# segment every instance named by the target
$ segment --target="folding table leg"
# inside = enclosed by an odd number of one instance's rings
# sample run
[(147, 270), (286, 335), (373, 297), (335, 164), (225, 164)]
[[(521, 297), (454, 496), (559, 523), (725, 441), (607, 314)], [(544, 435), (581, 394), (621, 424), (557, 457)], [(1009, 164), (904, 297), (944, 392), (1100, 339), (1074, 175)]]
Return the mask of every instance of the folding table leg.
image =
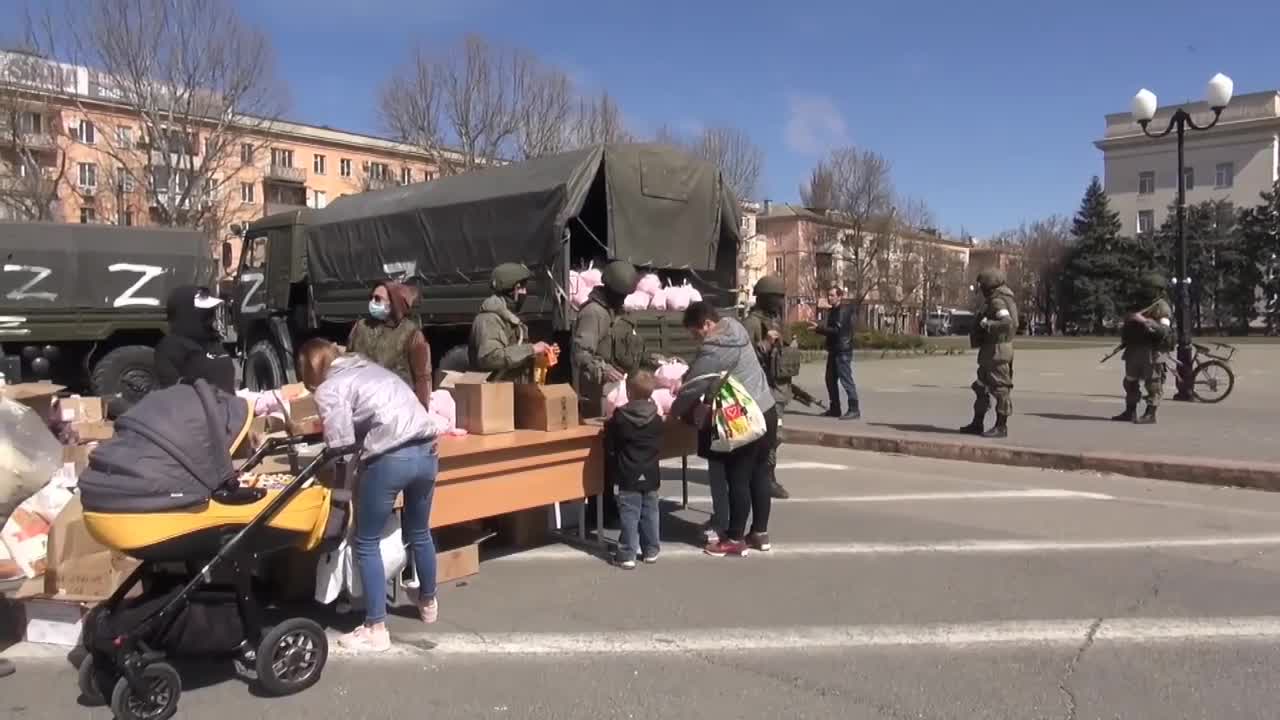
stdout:
[(688, 456), (683, 454), (681, 458), (682, 464), (682, 473), (681, 477), (682, 485), (682, 509), (687, 509), (689, 505), (689, 496), (688, 467)]

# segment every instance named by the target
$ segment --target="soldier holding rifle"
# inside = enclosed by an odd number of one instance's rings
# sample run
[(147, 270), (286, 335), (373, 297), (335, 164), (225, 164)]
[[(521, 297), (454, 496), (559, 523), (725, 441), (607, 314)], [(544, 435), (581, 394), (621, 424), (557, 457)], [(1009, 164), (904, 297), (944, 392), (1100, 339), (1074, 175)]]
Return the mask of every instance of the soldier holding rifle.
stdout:
[[(1123, 351), (1125, 374), (1123, 382), (1126, 403), (1124, 411), (1111, 419), (1117, 421), (1144, 424), (1154, 424), (1164, 385), (1166, 368), (1162, 355), (1170, 350), (1172, 337), (1171, 308), (1165, 297), (1165, 278), (1152, 274), (1146, 278), (1142, 286), (1143, 302), (1148, 304), (1141, 310), (1132, 314), (1124, 323), (1121, 335), (1122, 344), (1116, 351)], [(1147, 405), (1143, 416), (1136, 415), (1141, 391), (1145, 388)]]

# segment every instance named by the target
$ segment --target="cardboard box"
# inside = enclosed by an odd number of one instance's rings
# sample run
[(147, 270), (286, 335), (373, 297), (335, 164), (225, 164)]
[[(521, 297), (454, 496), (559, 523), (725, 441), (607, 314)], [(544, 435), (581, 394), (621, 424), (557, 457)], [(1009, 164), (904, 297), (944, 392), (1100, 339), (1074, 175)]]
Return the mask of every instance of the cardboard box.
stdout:
[(479, 573), (479, 544), (475, 543), (448, 550), (437, 552), (437, 585), (456, 581)]
[(290, 384), (280, 390), (281, 396), (284, 401), (288, 433), (295, 435), (306, 435), (317, 434), (323, 431), (323, 426), (314, 397), (302, 384)]
[(90, 536), (84, 524), (82, 507), (78, 495), (63, 510), (54, 523), (49, 535), (45, 592), (56, 599), (96, 602), (108, 598), (138, 565), (137, 561), (105, 547)]
[(25, 638), (26, 642), (71, 647), (79, 645), (83, 629), (83, 619), (90, 606), (81, 602), (39, 598), (33, 598), (23, 601), (25, 620)]
[(510, 432), (515, 430), (514, 413), (514, 384), (507, 382), (499, 383), (457, 383), (450, 390), (456, 405), (457, 426), (473, 434), (483, 435)]
[(75, 473), (77, 477), (88, 467), (90, 455), (97, 446), (97, 442), (71, 446), (64, 446), (63, 451), (63, 460), (64, 464), (70, 464), (74, 465)]
[(61, 398), (59, 402), (63, 421), (72, 423), (81, 422), (90, 422), (103, 421), (105, 417), (105, 404), (103, 399), (99, 397), (83, 397), (74, 395), (66, 398)]
[(36, 412), (43, 418), (48, 419), (57, 398), (57, 394), (65, 389), (64, 386), (47, 383), (19, 383), (15, 384), (0, 386), (0, 396), (13, 400), (27, 406)]
[(537, 507), (498, 516), (495, 523), (498, 533), (498, 542), (504, 546), (520, 549), (537, 547), (548, 543), (551, 539), (548, 527), (548, 516), (546, 507)]
[(81, 443), (98, 442), (109, 440), (114, 436), (114, 423), (110, 421), (99, 420), (95, 421), (80, 421), (72, 423), (72, 428)]
[(533, 384), (516, 384), (514, 388), (514, 422), (516, 428), (546, 431), (560, 431), (579, 425), (579, 400), (571, 385), (565, 384), (541, 385)]

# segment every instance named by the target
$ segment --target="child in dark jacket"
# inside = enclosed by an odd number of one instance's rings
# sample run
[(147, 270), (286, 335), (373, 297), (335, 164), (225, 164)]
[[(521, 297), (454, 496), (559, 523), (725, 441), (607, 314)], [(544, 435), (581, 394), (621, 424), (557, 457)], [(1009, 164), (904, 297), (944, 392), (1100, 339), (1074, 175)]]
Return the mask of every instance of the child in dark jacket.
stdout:
[(637, 557), (643, 548), (643, 561), (651, 564), (657, 561), (659, 550), (659, 507), (658, 490), (661, 483), (659, 457), (664, 433), (663, 422), (651, 397), (657, 383), (651, 372), (640, 370), (627, 378), (627, 404), (617, 408), (606, 424), (607, 472), (606, 481), (617, 486), (616, 497), (620, 515), (621, 533), (617, 558), (618, 565), (625, 569), (635, 569)]

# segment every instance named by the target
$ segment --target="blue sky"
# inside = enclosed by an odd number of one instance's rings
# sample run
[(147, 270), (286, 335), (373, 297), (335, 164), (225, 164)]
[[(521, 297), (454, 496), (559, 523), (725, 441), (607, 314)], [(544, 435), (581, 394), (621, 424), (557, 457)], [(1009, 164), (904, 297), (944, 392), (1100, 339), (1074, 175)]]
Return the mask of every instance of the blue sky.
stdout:
[(927, 200), (943, 227), (983, 236), (1047, 214), (1073, 212), (1091, 175), (1101, 173), (1101, 154), (1090, 144), (1103, 132), (1103, 113), (1126, 110), (1132, 93), (1145, 84), (1166, 103), (1201, 98), (1207, 78), (1220, 71), (1234, 77), (1237, 93), (1280, 88), (1280, 2), (1166, 2), (1145, 11), (1138, 2), (990, 0), (877, 3), (831, 0), (785, 3), (750, 0), (648, 0), (641, 2), (594, 0), (238, 0), (246, 17), (266, 29), (275, 41), (282, 73), (293, 89), (292, 115), (300, 120), (377, 133), (376, 87), (414, 42), (444, 46), (468, 31), (526, 49), (565, 69), (586, 88), (613, 92), (634, 130), (649, 134), (665, 122), (680, 129), (727, 123), (746, 130), (767, 154), (762, 194), (776, 201), (796, 201), (798, 185), (827, 148), (848, 143), (873, 149), (891, 159), (899, 191)]

